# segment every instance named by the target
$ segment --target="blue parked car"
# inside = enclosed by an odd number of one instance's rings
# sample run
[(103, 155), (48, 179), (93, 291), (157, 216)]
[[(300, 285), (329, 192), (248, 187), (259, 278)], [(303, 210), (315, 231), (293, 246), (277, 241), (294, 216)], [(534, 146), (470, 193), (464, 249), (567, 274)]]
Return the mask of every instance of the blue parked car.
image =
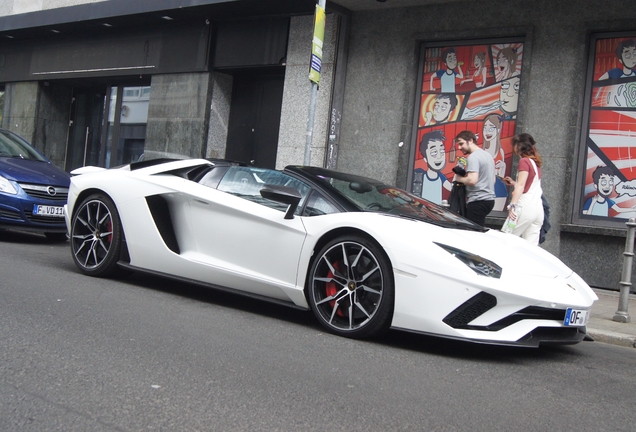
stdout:
[(61, 169), (55, 166), (45, 157), (36, 150), (24, 139), (8, 130), (0, 129), (0, 229), (4, 228), (43, 233), (49, 239), (53, 241), (61, 241), (66, 240), (66, 226), (64, 220), (63, 207), (66, 203), (70, 181), (70, 175)]

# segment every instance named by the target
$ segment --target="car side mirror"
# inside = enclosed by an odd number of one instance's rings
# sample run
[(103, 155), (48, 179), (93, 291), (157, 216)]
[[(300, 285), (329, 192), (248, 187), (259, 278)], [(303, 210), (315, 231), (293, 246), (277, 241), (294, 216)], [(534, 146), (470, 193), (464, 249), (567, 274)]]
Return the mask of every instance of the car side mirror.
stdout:
[(286, 219), (293, 219), (295, 212), (302, 197), (298, 191), (293, 187), (274, 185), (265, 185), (260, 191), (261, 196), (266, 199), (289, 205), (284, 217)]
[(364, 182), (360, 182), (354, 181), (349, 184), (349, 189), (350, 189), (360, 194), (365, 193), (371, 192), (373, 190), (373, 186), (371, 184)]

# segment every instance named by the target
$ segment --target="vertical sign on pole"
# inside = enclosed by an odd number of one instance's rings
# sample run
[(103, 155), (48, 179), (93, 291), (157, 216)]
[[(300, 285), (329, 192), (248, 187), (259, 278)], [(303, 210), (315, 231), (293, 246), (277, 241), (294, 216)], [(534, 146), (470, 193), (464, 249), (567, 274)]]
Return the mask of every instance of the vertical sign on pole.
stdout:
[(321, 70), (322, 53), (325, 27), (325, 9), (318, 4), (316, 6), (314, 31), (312, 45), (312, 49), (310, 70), (309, 79), (317, 85), (319, 85)]
[(321, 73), (322, 51), (324, 37), (325, 23), (325, 0), (320, 0), (316, 7), (314, 31), (312, 45), (312, 49), (309, 78), (312, 83), (307, 131), (304, 159), (304, 165), (309, 166), (311, 161), (311, 148), (313, 132), (313, 126), (315, 113), (316, 97)]

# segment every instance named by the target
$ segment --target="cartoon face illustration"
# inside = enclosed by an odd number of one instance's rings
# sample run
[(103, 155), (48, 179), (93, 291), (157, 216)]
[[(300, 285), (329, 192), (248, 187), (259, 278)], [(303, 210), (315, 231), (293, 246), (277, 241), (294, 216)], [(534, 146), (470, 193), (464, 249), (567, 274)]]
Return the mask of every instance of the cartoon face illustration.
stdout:
[[(636, 41), (632, 39), (620, 41), (616, 47), (615, 53), (622, 67), (609, 69), (599, 77), (599, 80), (614, 79), (628, 77), (632, 77), (636, 75)], [(608, 94), (608, 105), (617, 97), (619, 99), (623, 99), (622, 94), (624, 93), (619, 89), (611, 98)], [(619, 106), (623, 106), (623, 100), (617, 100), (615, 104)]]
[(428, 148), (426, 150), (426, 160), (428, 164), (430, 169), (437, 171), (441, 170), (446, 164), (446, 156), (444, 144), (441, 140), (438, 139), (434, 140), (430, 140), (428, 144)]
[(456, 53), (453, 52), (449, 52), (446, 57), (445, 61), (447, 68), (452, 70), (456, 68), (458, 63)]
[(622, 52), (621, 57), (621, 61), (626, 68), (633, 69), (636, 65), (636, 46), (624, 46)]
[(501, 83), (500, 98), (501, 103), (502, 101), (501, 110), (507, 114), (513, 114), (517, 112), (520, 79), (517, 77), (513, 77)]
[(450, 95), (444, 94), (440, 94), (437, 98), (434, 104), (433, 111), (433, 116), (434, 120), (438, 123), (446, 121), (457, 104), (457, 98), (453, 95), (454, 100), (452, 100)]
[(477, 55), (475, 55), (474, 60), (474, 66), (476, 69), (480, 69), (483, 65), (481, 58)]
[(504, 47), (497, 55), (497, 67), (496, 74), (499, 80), (506, 79), (516, 74), (517, 54), (515, 50), (511, 47)]
[(597, 189), (599, 195), (605, 198), (609, 197), (614, 190), (614, 181), (613, 176), (605, 174), (601, 174), (598, 183), (594, 185)]
[(496, 139), (499, 132), (498, 128), (497, 127), (493, 122), (487, 119), (484, 123), (483, 128), (483, 135), (484, 141), (488, 141), (488, 142), (492, 141)]
[(501, 55), (501, 52), (498, 56), (497, 61), (497, 66), (499, 70), (499, 73), (504, 74), (508, 73), (510, 69), (510, 65), (509, 61), (507, 57)]

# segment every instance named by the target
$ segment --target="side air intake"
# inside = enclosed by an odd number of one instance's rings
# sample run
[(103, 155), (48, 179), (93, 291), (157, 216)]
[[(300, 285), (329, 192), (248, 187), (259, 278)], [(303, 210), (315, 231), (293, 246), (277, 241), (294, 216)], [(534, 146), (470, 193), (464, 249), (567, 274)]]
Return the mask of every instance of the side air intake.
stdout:
[(495, 296), (482, 291), (469, 299), (449, 314), (442, 321), (453, 328), (466, 328), (469, 323), (497, 305), (497, 300)]
[(167, 201), (160, 195), (146, 197), (147, 203), (156, 226), (164, 242), (169, 249), (179, 255), (180, 250), (176, 236)]

